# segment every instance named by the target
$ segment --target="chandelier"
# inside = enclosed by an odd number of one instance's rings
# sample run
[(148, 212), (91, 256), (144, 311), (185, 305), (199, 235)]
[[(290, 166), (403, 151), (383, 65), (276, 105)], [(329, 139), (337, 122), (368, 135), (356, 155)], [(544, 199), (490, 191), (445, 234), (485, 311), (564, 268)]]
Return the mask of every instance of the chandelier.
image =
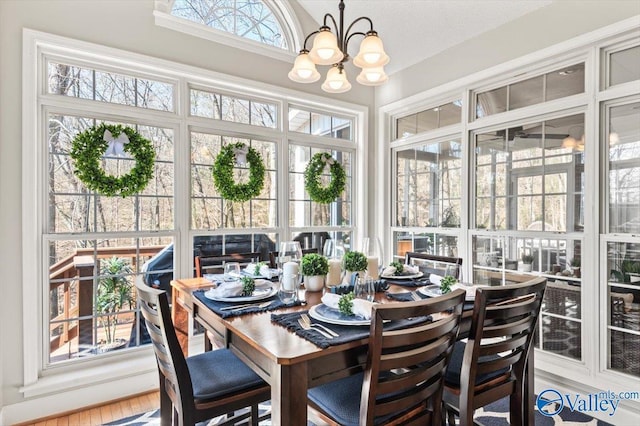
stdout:
[[(356, 80), (360, 84), (370, 86), (381, 85), (389, 79), (383, 68), (389, 61), (389, 56), (385, 53), (382, 41), (374, 29), (371, 19), (367, 17), (360, 17), (355, 20), (344, 31), (344, 1), (341, 0), (339, 6), (339, 25), (330, 13), (325, 14), (323, 24), (318, 30), (311, 33), (305, 38), (303, 48), (299, 53), (291, 70), (288, 75), (291, 80), (301, 83), (312, 83), (320, 80), (320, 73), (316, 70), (316, 65), (331, 65), (324, 82), (321, 87), (325, 91), (331, 93), (342, 93), (351, 89), (351, 85), (347, 78), (344, 65), (349, 59), (348, 46), (353, 36), (363, 36), (359, 52), (353, 59), (353, 64), (362, 69)], [(354, 25), (361, 21), (368, 21), (370, 28), (366, 33), (360, 32), (351, 32)], [(311, 51), (307, 50), (307, 41), (315, 35)], [(327, 24), (329, 19), (333, 24), (333, 31)]]

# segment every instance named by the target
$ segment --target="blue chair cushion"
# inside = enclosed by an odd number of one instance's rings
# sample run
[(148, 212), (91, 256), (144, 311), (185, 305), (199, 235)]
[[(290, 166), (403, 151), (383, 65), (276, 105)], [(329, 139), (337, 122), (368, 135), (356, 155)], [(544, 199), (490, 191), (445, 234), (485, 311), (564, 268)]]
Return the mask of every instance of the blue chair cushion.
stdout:
[[(457, 341), (455, 344), (445, 375), (445, 384), (451, 386), (459, 388), (461, 380), (461, 371), (466, 344), (464, 341)], [(505, 368), (488, 373), (481, 374), (476, 377), (476, 385), (478, 385), (502, 375), (509, 371), (509, 368)], [(498, 359), (500, 356), (490, 356), (485, 359), (488, 360)]]
[(235, 393), (256, 388), (267, 384), (262, 379), (228, 349), (220, 349), (203, 353), (186, 359), (193, 386), (194, 397), (201, 400), (218, 398)]
[[(359, 372), (359, 374), (318, 386), (308, 390), (308, 399), (312, 401), (334, 420), (342, 426), (359, 426), (359, 421), (360, 405), (364, 374)], [(394, 414), (381, 416), (374, 419), (374, 425), (382, 424), (394, 416)]]

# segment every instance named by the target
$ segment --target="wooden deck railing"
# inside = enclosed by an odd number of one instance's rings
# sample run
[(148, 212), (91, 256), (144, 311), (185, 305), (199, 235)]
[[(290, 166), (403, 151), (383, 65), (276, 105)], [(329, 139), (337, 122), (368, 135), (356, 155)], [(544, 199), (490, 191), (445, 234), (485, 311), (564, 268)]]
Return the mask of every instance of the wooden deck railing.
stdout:
[[(138, 259), (142, 263), (158, 253), (165, 246), (150, 246), (141, 248), (131, 247), (79, 248), (71, 255), (50, 266), (49, 281), (50, 294), (54, 289), (62, 289), (62, 295), (58, 294), (58, 302), (62, 297), (62, 312), (49, 320), (50, 336), (50, 352), (55, 351), (71, 340), (85, 336), (92, 339), (93, 321), (93, 282), (90, 278), (96, 275), (95, 271), (99, 264), (99, 260), (113, 257), (128, 258), (133, 270), (137, 272)], [(73, 325), (69, 320), (80, 316), (92, 318), (80, 320)], [(62, 330), (54, 336), (54, 330), (61, 326)], [(94, 343), (86, 341), (81, 343)]]

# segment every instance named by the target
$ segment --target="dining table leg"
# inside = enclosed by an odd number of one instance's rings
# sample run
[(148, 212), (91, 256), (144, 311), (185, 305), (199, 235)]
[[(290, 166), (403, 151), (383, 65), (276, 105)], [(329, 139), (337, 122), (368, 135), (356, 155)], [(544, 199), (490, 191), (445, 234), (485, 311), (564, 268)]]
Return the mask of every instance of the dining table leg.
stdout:
[(271, 385), (271, 404), (272, 408), (271, 419), (272, 424), (283, 426), (298, 426), (307, 424), (307, 385), (308, 381), (307, 364), (303, 362), (289, 365), (277, 364)]

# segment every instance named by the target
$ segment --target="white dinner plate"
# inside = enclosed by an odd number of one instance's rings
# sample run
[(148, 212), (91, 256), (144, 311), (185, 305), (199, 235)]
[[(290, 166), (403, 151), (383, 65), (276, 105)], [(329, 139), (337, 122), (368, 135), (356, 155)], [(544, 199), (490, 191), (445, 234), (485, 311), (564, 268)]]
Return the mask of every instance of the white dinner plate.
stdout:
[[(442, 293), (439, 285), (430, 285), (419, 288), (418, 291), (423, 294), (430, 297), (437, 297), (442, 295)], [(461, 286), (457, 285), (451, 288), (454, 290), (460, 287), (466, 291), (465, 301), (474, 301), (475, 297), (475, 290), (478, 286)]]
[(412, 279), (419, 278), (423, 276), (423, 272), (418, 272), (418, 273), (410, 275), (384, 275), (380, 276), (383, 278), (390, 279), (402, 280), (407, 279)]
[(214, 301), (227, 302), (248, 302), (264, 300), (273, 296), (277, 293), (278, 289), (276, 286), (271, 286), (273, 287), (255, 289), (251, 296), (218, 297), (215, 296), (215, 293), (211, 293), (212, 288), (204, 293), (205, 297), (209, 299)]
[(348, 316), (343, 314), (338, 310), (329, 307), (323, 304), (311, 306), (308, 314), (313, 318), (317, 320), (332, 324), (340, 325), (359, 326), (370, 326), (372, 320), (367, 320), (359, 316)]

